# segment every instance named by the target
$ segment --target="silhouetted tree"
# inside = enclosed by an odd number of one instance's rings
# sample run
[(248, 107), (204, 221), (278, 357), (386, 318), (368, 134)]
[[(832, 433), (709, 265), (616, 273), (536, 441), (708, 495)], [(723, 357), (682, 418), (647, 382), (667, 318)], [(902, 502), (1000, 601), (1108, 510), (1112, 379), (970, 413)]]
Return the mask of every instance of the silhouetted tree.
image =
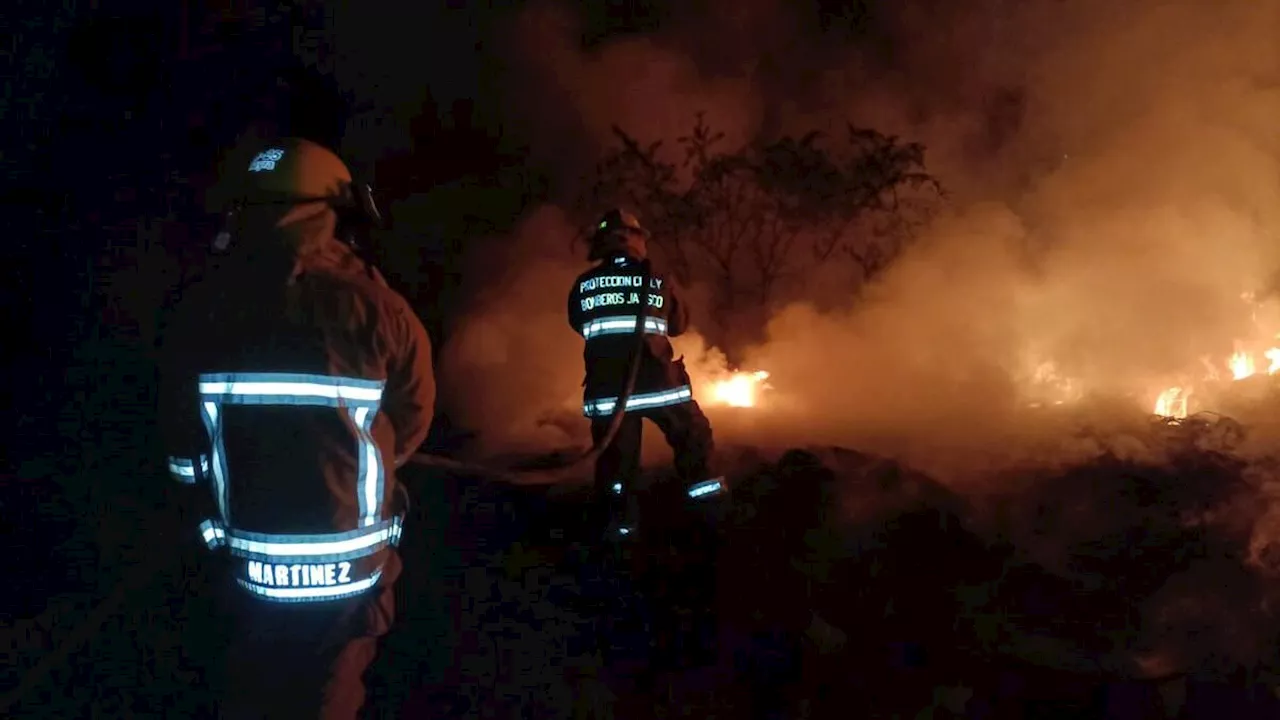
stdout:
[(787, 284), (801, 280), (820, 263), (851, 262), (863, 282), (877, 275), (898, 255), (942, 189), (925, 168), (923, 146), (849, 124), (842, 143), (818, 132), (767, 140), (759, 139), (738, 150), (721, 150), (724, 134), (711, 129), (700, 112), (690, 133), (675, 140), (682, 156), (676, 163), (662, 159), (662, 141), (646, 144), (615, 126), (616, 145), (599, 164), (588, 201), (593, 209), (617, 203), (633, 208), (653, 231), (655, 241), (680, 279), (712, 284), (721, 314), (769, 307)]

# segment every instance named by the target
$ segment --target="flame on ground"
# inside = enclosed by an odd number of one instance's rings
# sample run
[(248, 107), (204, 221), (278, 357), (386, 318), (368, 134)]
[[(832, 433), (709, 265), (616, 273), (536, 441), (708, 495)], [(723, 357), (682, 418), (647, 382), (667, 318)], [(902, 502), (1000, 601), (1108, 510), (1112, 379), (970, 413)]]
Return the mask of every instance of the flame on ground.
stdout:
[(1238, 350), (1231, 355), (1228, 365), (1235, 380), (1240, 380), (1254, 375), (1256, 371), (1256, 365), (1252, 356), (1248, 353), (1242, 350)]
[[(1151, 385), (1151, 390), (1165, 386), (1155, 396), (1151, 412), (1162, 417), (1180, 419), (1209, 408), (1198, 407), (1206, 397), (1212, 398), (1214, 393), (1204, 391), (1218, 385), (1242, 381), (1259, 376), (1280, 376), (1280, 333), (1276, 333), (1276, 321), (1266, 322), (1260, 318), (1273, 316), (1279, 307), (1276, 298), (1260, 302), (1253, 293), (1243, 293), (1241, 299), (1247, 304), (1255, 331), (1248, 339), (1236, 339), (1232, 352), (1212, 353), (1200, 357), (1200, 367), (1170, 376)], [(1031, 347), (1021, 362), (1023, 387), (1030, 406), (1063, 405), (1083, 397), (1087, 388), (1075, 378), (1061, 374), (1052, 360)], [(1267, 308), (1273, 311), (1264, 316), (1261, 311)]]
[[(1156, 415), (1180, 419), (1188, 416), (1188, 399), (1192, 392), (1189, 388), (1171, 387), (1161, 392), (1157, 398), (1153, 411)], [(1259, 374), (1255, 354), (1238, 348), (1225, 363), (1231, 373), (1232, 381), (1241, 381)], [(1280, 368), (1280, 348), (1272, 347), (1259, 354), (1269, 362), (1265, 371), (1266, 375), (1276, 375)], [(1217, 373), (1212, 371), (1206, 375), (1206, 380), (1217, 380)]]
[(728, 377), (711, 383), (711, 400), (714, 404), (745, 408), (757, 406), (761, 391), (765, 386), (764, 382), (769, 377), (769, 373), (764, 371), (754, 371), (750, 372), (741, 371), (730, 373)]
[(1188, 400), (1191, 393), (1180, 387), (1171, 387), (1162, 392), (1157, 398), (1154, 409), (1155, 414), (1163, 417), (1178, 418), (1186, 418), (1188, 414)]
[(1280, 348), (1270, 348), (1263, 354), (1269, 362), (1269, 366), (1267, 372), (1270, 375), (1276, 374), (1280, 369)]

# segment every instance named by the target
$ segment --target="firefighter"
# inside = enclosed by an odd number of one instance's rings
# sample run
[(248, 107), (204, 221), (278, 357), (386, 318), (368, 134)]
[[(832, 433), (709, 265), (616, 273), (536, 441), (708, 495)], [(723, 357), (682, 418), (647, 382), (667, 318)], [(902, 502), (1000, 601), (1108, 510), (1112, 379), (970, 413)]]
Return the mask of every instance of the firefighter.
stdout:
[(669, 338), (681, 335), (688, 326), (688, 313), (673, 279), (652, 267), (647, 250), (648, 232), (632, 214), (615, 208), (602, 217), (590, 238), (588, 260), (598, 263), (578, 277), (568, 297), (568, 318), (573, 329), (585, 339), (584, 414), (591, 419), (592, 439), (598, 444), (608, 432), (617, 399), (626, 385), (636, 346), (637, 323), (643, 322), (644, 338), (635, 385), (617, 433), (598, 458), (595, 469), (598, 521), (615, 534), (629, 535), (634, 529), (624, 517), (627, 494), (639, 471), (643, 418), (656, 423), (674, 452), (676, 473), (685, 491), (697, 498), (720, 491), (723, 479), (708, 477), (713, 441), (711, 426), (693, 397), (683, 358), (675, 359)]
[(283, 139), (260, 149), (224, 179), (234, 199), (227, 260), (182, 300), (164, 344), (161, 410), (172, 474), (191, 495), (186, 502), (207, 548), (220, 550), (229, 574), (226, 597), (232, 623), (221, 704), (222, 717), (353, 718), (364, 703), (363, 677), (393, 616), (393, 586), (401, 569), (397, 550), (406, 502), (395, 472), (425, 439), (433, 413), (435, 391), (429, 336), (406, 301), (380, 281), (342, 240), (344, 229), (368, 216), (370, 206), (341, 159), (324, 147), (302, 139)]

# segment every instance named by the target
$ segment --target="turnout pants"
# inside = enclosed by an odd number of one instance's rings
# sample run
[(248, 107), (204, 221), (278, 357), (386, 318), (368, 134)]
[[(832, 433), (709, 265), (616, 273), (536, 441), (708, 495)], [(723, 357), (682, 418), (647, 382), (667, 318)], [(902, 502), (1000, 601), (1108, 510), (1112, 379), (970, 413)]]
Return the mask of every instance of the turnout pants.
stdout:
[(365, 595), (348, 600), (311, 604), (288, 604), (265, 602), (237, 590), (231, 609), (233, 627), (227, 651), (219, 716), (224, 720), (281, 718), (341, 720), (354, 720), (365, 702), (364, 675), (376, 656), (378, 639), (388, 631), (394, 612), (393, 584), (378, 586)]
[[(714, 567), (715, 541), (698, 523), (691, 524), (679, 509), (690, 502), (686, 492), (691, 485), (709, 479), (713, 440), (711, 426), (695, 400), (684, 403), (627, 413), (613, 441), (604, 449), (596, 465), (595, 484), (601, 520), (620, 519), (625, 511), (626, 496), (639, 473), (643, 419), (649, 419), (660, 428), (672, 449), (679, 488), (660, 489), (664, 501), (655, 506), (661, 516), (650, 518), (656, 531), (649, 534), (648, 548), (635, 569), (640, 583), (657, 602), (654, 608), (654, 655), (651, 659), (651, 671), (659, 673), (706, 655), (711, 642), (708, 628), (715, 626), (709, 612), (715, 597)], [(597, 441), (609, 430), (608, 417), (592, 422), (593, 439)], [(613, 489), (620, 483), (622, 492)]]
[[(648, 419), (658, 426), (673, 451), (677, 477), (685, 487), (706, 479), (714, 444), (710, 423), (695, 400), (679, 404), (627, 412), (612, 442), (604, 448), (595, 465), (595, 491), (597, 497), (610, 515), (616, 516), (623, 508), (624, 498), (639, 474), (643, 420)], [(593, 442), (598, 442), (609, 430), (610, 418), (594, 418), (591, 425)], [(621, 485), (621, 493), (615, 490), (615, 485)]]

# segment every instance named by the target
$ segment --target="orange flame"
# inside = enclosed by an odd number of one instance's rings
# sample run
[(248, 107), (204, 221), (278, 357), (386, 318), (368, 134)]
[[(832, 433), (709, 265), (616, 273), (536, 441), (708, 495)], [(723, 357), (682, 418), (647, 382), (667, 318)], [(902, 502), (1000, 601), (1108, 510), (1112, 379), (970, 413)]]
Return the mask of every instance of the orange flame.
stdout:
[(1264, 352), (1264, 356), (1269, 360), (1269, 366), (1267, 371), (1268, 375), (1273, 375), (1280, 371), (1280, 348), (1273, 347)]
[(1188, 400), (1191, 392), (1179, 387), (1171, 387), (1161, 393), (1155, 402), (1154, 414), (1163, 417), (1180, 418), (1186, 418), (1188, 414)]
[(1241, 380), (1250, 377), (1256, 373), (1256, 367), (1253, 356), (1247, 352), (1237, 350), (1230, 358), (1228, 365), (1235, 380)]
[(761, 370), (751, 372), (731, 372), (727, 378), (713, 382), (711, 389), (711, 397), (714, 404), (745, 408), (757, 406), (761, 390), (766, 387), (764, 381), (769, 377), (769, 373)]
[[(1163, 417), (1184, 418), (1187, 414), (1187, 399), (1192, 393), (1191, 388), (1171, 387), (1161, 392), (1155, 402), (1154, 413)], [(1230, 370), (1233, 381), (1245, 380), (1258, 374), (1258, 366), (1255, 355), (1245, 350), (1238, 349), (1226, 360), (1226, 367)], [(1265, 372), (1268, 376), (1280, 373), (1280, 347), (1271, 347), (1261, 354), (1269, 362)], [(1215, 369), (1206, 362), (1208, 370), (1205, 379), (1211, 381), (1217, 381), (1219, 376)]]

